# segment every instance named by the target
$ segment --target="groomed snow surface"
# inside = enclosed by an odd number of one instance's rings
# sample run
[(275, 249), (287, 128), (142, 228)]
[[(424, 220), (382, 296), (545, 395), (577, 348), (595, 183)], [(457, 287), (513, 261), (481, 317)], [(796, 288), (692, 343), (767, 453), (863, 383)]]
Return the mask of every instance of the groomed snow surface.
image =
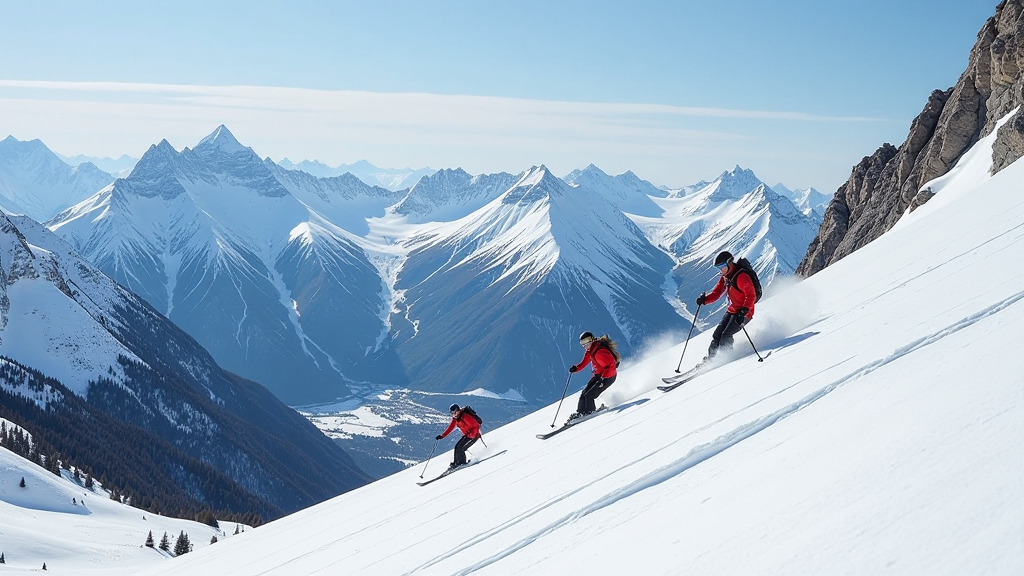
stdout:
[[(316, 506), (175, 559), (157, 559), (142, 573), (151, 575), (456, 574), (809, 574), (1024, 574), (1024, 355), (1020, 351), (1024, 328), (1024, 163), (1019, 162), (951, 201), (928, 203), (883, 237), (809, 279), (762, 300), (748, 332), (766, 361), (759, 364), (743, 334), (736, 336), (736, 359), (665, 395), (654, 388), (677, 367), (683, 342), (626, 367), (602, 399), (612, 410), (546, 441), (535, 439), (555, 421), (555, 404), (497, 430), (484, 429), (487, 447), (473, 446), (471, 458), (490, 459), (422, 488), (415, 482), (438, 475), (448, 464), (454, 436), (441, 442), (433, 459)], [(25, 556), (102, 539), (112, 520), (86, 526), (68, 512), (40, 512), (0, 503), (0, 550), (10, 549), (11, 510), (18, 510), (17, 523), (34, 527), (39, 541)], [(50, 574), (76, 574), (94, 566), (84, 553), (49, 563)], [(682, 368), (701, 358), (710, 338), (706, 332), (690, 339)], [(112, 556), (106, 574), (136, 573), (138, 562), (119, 562)], [(40, 567), (16, 563), (10, 551), (4, 574), (23, 574)], [(571, 394), (557, 415), (559, 424), (573, 410), (577, 395)], [(578, 390), (586, 375), (576, 375), (571, 385)], [(964, 157), (984, 162), (985, 154)]]
[[(665, 395), (653, 388), (677, 366), (683, 343), (622, 370), (617, 384), (601, 398), (614, 409), (547, 441), (534, 438), (555, 420), (555, 405), (484, 435), (488, 447), (474, 446), (472, 458), (494, 457), (423, 488), (415, 482), (439, 474), (449, 462), (453, 440), (448, 438), (430, 461), (213, 546), (161, 564), (145, 574), (777, 574), (1024, 574), (1024, 354), (1020, 354), (1024, 301), (1024, 163), (1018, 162), (965, 195), (910, 214), (899, 227), (828, 269), (760, 303), (749, 333), (767, 360), (759, 364), (742, 332), (735, 343), (739, 358)], [(705, 332), (689, 341), (683, 368), (701, 358), (710, 338)], [(571, 395), (556, 419), (565, 420), (577, 398)]]

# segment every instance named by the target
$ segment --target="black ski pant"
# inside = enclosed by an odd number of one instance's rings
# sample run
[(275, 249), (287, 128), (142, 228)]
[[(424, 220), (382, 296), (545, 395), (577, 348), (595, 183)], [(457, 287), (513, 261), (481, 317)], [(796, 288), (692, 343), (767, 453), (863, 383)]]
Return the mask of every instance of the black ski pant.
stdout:
[(613, 384), (617, 376), (613, 376), (605, 378), (595, 374), (584, 388), (579, 399), (577, 412), (580, 414), (586, 414), (592, 412), (596, 409), (596, 398), (604, 391)]
[(713, 333), (712, 340), (708, 352), (708, 358), (709, 360), (717, 354), (719, 348), (724, 346), (727, 350), (733, 346), (733, 336), (742, 329), (745, 318), (739, 314), (725, 313), (723, 317)]
[(467, 436), (463, 436), (457, 443), (454, 450), (454, 463), (457, 465), (462, 465), (467, 463), (466, 450), (477, 441), (478, 438), (471, 438)]

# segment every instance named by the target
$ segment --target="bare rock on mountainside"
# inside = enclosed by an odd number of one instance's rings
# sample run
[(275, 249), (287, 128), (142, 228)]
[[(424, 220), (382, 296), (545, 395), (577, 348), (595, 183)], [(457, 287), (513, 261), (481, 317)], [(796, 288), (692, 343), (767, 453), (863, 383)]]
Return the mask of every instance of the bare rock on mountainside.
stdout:
[[(812, 242), (796, 273), (807, 277), (867, 244), (891, 228), (904, 213), (925, 203), (934, 194), (921, 186), (949, 171), (964, 152), (992, 131), (999, 120), (1024, 103), (1024, 0), (1006, 0), (997, 6), (995, 15), (983, 24), (969, 58), (969, 64), (954, 87), (944, 91), (934, 90), (923, 110), (913, 121), (906, 141), (897, 150), (887, 143), (855, 166), (849, 180), (838, 189), (825, 215), (817, 237)], [(1000, 128), (993, 146), (993, 174), (1024, 155), (1024, 116), (1019, 114)]]

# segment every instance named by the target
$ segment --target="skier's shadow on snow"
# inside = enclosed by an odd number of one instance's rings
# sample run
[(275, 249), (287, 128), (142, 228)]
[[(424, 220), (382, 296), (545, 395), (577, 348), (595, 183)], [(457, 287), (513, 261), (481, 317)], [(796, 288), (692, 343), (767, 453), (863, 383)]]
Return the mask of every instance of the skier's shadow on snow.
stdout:
[(639, 405), (648, 402), (651, 398), (640, 398), (618, 406), (612, 407), (607, 410), (610, 412), (620, 412), (625, 410), (631, 407)]
[(771, 348), (773, 351), (787, 348), (805, 340), (820, 334), (820, 332), (814, 331), (797, 334), (776, 342)]

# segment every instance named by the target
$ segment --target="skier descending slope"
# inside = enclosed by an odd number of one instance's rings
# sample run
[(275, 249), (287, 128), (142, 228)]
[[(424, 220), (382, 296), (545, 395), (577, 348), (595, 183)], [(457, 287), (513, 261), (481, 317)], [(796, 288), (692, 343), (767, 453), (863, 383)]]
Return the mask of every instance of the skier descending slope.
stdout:
[(620, 358), (614, 341), (607, 335), (597, 338), (587, 330), (580, 335), (580, 344), (587, 350), (579, 364), (573, 365), (569, 368), (570, 373), (576, 372), (592, 363), (594, 375), (581, 392), (577, 411), (569, 417), (569, 421), (588, 415), (596, 410), (596, 398), (604, 391), (613, 384), (617, 376), (616, 371)]
[(452, 404), (450, 410), (452, 421), (443, 433), (436, 436), (436, 440), (441, 440), (454, 430), (457, 425), (464, 436), (457, 442), (454, 451), (454, 459), (449, 468), (453, 469), (467, 463), (466, 450), (480, 438), (480, 420), (468, 406), (464, 409), (457, 404)]
[(707, 355), (701, 363), (711, 360), (717, 353), (720, 347), (732, 348), (733, 336), (742, 329), (753, 317), (758, 295), (751, 272), (737, 264), (729, 251), (722, 251), (716, 258), (714, 263), (721, 275), (716, 285), (710, 294), (703, 293), (695, 300), (698, 306), (714, 302), (725, 292), (729, 301), (729, 305), (718, 326), (713, 333), (712, 340)]

